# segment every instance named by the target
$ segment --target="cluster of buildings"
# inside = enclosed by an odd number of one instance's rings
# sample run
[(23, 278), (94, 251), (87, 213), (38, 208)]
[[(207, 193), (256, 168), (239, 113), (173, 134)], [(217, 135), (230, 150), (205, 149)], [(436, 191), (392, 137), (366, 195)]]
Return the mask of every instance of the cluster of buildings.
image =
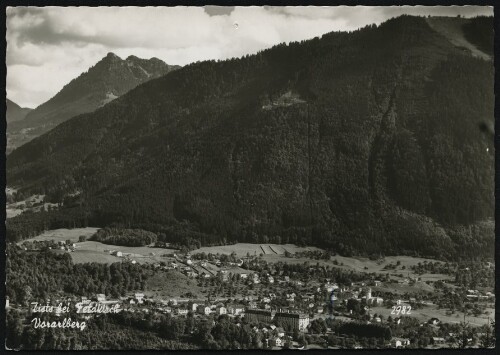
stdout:
[(255, 323), (263, 323), (268, 324), (274, 322), (285, 328), (289, 327), (292, 329), (302, 330), (302, 331), (306, 329), (310, 322), (309, 315), (303, 313), (286, 311), (279, 310), (279, 311), (270, 310), (262, 309), (247, 309), (245, 312), (245, 318), (248, 322)]
[(481, 300), (486, 301), (493, 300), (495, 296), (492, 292), (487, 292), (483, 293), (477, 290), (467, 290), (467, 294), (466, 297), (471, 300)]
[(74, 252), (76, 248), (76, 244), (72, 242), (60, 241), (58, 241), (57, 244), (59, 249), (62, 250), (70, 252)]

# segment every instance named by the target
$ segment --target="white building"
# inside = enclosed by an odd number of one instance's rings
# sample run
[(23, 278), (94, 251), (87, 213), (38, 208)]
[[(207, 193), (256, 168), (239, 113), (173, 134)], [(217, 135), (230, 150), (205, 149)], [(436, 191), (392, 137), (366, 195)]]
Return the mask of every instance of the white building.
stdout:
[(227, 308), (223, 306), (220, 306), (216, 307), (216, 314), (219, 315), (223, 315), (227, 314)]
[(106, 296), (103, 294), (97, 294), (96, 297), (97, 301), (100, 302), (104, 302), (106, 300)]
[(200, 314), (209, 315), (211, 312), (211, 308), (207, 306), (201, 305), (199, 305), (197, 309), (197, 312)]
[(405, 338), (396, 338), (396, 337), (391, 340), (391, 345), (396, 348), (409, 346), (410, 344), (410, 340)]
[(142, 293), (136, 293), (134, 296), (137, 301), (137, 303), (142, 304), (144, 301), (144, 294)]

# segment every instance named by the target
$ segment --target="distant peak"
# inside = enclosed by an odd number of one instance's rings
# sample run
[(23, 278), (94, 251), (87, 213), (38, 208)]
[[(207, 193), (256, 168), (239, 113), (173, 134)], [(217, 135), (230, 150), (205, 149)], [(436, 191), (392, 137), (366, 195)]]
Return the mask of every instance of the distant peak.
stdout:
[(108, 63), (112, 63), (121, 62), (122, 60), (120, 57), (115, 54), (111, 52), (110, 52), (100, 61), (103, 62)]
[(122, 59), (115, 54), (111, 52), (107, 53), (107, 54), (105, 58), (118, 59)]
[(139, 60), (141, 58), (136, 57), (138, 56), (131, 55), (127, 57), (126, 60), (129, 61)]

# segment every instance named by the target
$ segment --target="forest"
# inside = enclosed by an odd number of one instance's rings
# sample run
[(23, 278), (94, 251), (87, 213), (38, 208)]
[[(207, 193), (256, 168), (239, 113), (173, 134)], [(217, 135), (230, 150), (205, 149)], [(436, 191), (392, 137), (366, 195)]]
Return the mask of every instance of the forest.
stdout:
[(115, 263), (110, 265), (98, 263), (73, 264), (69, 253), (57, 254), (50, 250), (43, 251), (27, 252), (14, 245), (8, 244), (7, 249), (6, 273), (7, 283), (6, 295), (11, 301), (24, 304), (31, 299), (42, 300), (58, 294), (65, 295), (86, 296), (98, 293), (102, 293), (116, 298), (124, 295), (128, 291), (140, 290), (144, 289), (147, 278), (151, 276), (154, 271), (132, 263)]
[(123, 246), (144, 246), (152, 244), (156, 242), (157, 238), (156, 234), (146, 231), (139, 229), (130, 229), (108, 228), (98, 230), (94, 235), (91, 236), (89, 240), (97, 241), (106, 244), (118, 245)]
[[(299, 43), (282, 44), (256, 54), (223, 61), (206, 61), (189, 65), (141, 85), (94, 112), (77, 116), (11, 153), (7, 161), (7, 181), (26, 195), (38, 193), (60, 201), (72, 191), (83, 191), (77, 199), (42, 218), (24, 213), (7, 221), (8, 240), (19, 240), (56, 225), (139, 228), (160, 234), (159, 241), (180, 243), (189, 248), (220, 243), (277, 241), (322, 247), (343, 255), (400, 254), (453, 259), (493, 256), (494, 166), (494, 142), (479, 129), (481, 124), (494, 122), (493, 62), (471, 56), (453, 45), (444, 37), (430, 28), (424, 17), (403, 16), (350, 32), (334, 32)], [(490, 19), (478, 18), (469, 20), (466, 34), (492, 51)]]

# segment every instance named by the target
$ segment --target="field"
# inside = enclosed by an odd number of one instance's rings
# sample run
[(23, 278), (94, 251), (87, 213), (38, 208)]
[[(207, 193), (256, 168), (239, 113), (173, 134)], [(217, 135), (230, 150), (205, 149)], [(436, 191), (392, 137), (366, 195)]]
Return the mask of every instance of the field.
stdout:
[[(44, 210), (48, 210), (49, 207), (53, 208), (57, 208), (57, 204), (43, 202), (45, 195), (33, 195), (22, 201), (6, 204), (6, 218), (8, 219), (19, 215), (25, 211), (38, 212), (43, 208)], [(7, 195), (12, 194), (15, 190), (7, 188), (6, 193)]]
[[(232, 245), (205, 247), (192, 251), (192, 255), (202, 252), (216, 254), (230, 254), (234, 251), (238, 257), (262, 255), (263, 260), (270, 262), (284, 262), (293, 264), (306, 262), (361, 272), (374, 273), (389, 273), (395, 279), (401, 278), (394, 275), (418, 276), (410, 271), (410, 267), (424, 261), (432, 262), (436, 260), (403, 256), (391, 256), (379, 261), (358, 257), (349, 257), (335, 256), (330, 260), (313, 260), (306, 257), (285, 257), (285, 251), (292, 253), (304, 251), (319, 251), (317, 247), (300, 247), (290, 244), (281, 245), (273, 244), (260, 244), (239, 243)], [(38, 236), (27, 240), (50, 241), (48, 240), (62, 241), (69, 240), (76, 243), (76, 250), (70, 254), (75, 263), (94, 262), (110, 263), (119, 261), (124, 259), (109, 254), (111, 250), (123, 252), (123, 256), (140, 263), (152, 263), (169, 260), (162, 255), (176, 252), (176, 250), (144, 246), (140, 247), (132, 247), (109, 245), (94, 241), (77, 242), (82, 235), (88, 238), (96, 232), (99, 228), (87, 227), (88, 228), (62, 229), (47, 231)], [(418, 283), (413, 287), (402, 285), (393, 284), (389, 287), (396, 291), (409, 292), (418, 290), (432, 292), (432, 287), (423, 283)], [(422, 281), (433, 281), (454, 279), (450, 276), (434, 274), (421, 275)], [(206, 266), (212, 274), (218, 272), (219, 268), (212, 264)], [(400, 264), (397, 269), (384, 270), (385, 266), (389, 264), (395, 265), (398, 261)], [(235, 272), (246, 272), (242, 269), (235, 269)]]
[[(175, 252), (175, 250), (171, 249), (158, 248), (145, 246), (141, 247), (132, 247), (109, 245), (94, 241), (87, 241), (76, 244), (76, 249), (71, 255), (75, 263), (94, 262), (105, 262), (110, 263), (122, 260), (126, 257), (139, 263), (154, 263), (167, 260), (161, 255)], [(113, 250), (123, 252), (123, 257), (118, 257), (108, 254)]]
[(380, 286), (373, 286), (372, 289), (373, 291), (390, 292), (397, 294), (402, 294), (415, 292), (416, 293), (435, 292), (434, 287), (424, 282), (419, 281), (412, 285), (407, 284), (389, 283), (384, 283)]
[(139, 263), (153, 263), (167, 260), (160, 255), (168, 253), (172, 253), (176, 251), (172, 249), (157, 248), (144, 246), (142, 247), (132, 247), (109, 245), (94, 241), (77, 242), (80, 236), (86, 236), (87, 238), (94, 234), (100, 228), (86, 227), (88, 228), (64, 229), (60, 229), (47, 231), (36, 237), (28, 239), (27, 241), (64, 241), (69, 240), (76, 243), (76, 250), (70, 253), (74, 263), (96, 262), (101, 263), (108, 263), (119, 262), (125, 258), (110, 255), (109, 251), (114, 250), (122, 252), (124, 257), (127, 256), (130, 260), (134, 260)]
[(313, 247), (301, 247), (291, 244), (280, 245), (276, 244), (260, 244), (238, 243), (237, 244), (220, 246), (204, 247), (192, 251), (193, 254), (202, 252), (216, 254), (230, 254), (234, 251), (238, 257), (244, 257), (248, 254), (252, 256), (264, 254), (264, 256), (273, 255), (284, 255), (286, 251), (293, 253), (300, 251), (311, 250), (320, 250), (319, 248)]
[(28, 239), (25, 241), (48, 241), (53, 240), (57, 242), (62, 241), (70, 240), (72, 242), (78, 242), (79, 237), (83, 235), (87, 238), (96, 233), (99, 228), (89, 227), (84, 228), (66, 229), (59, 229), (47, 231), (33, 238)]
[(199, 298), (205, 298), (202, 295), (202, 289), (197, 284), (196, 280), (189, 279), (188, 277), (177, 271), (173, 270), (161, 271), (147, 279), (146, 289), (144, 292), (145, 295), (157, 298), (173, 298), (182, 296), (189, 292)]
[[(447, 309), (440, 309), (435, 305), (429, 305), (419, 309), (411, 310), (411, 314), (409, 316), (417, 318), (420, 322), (425, 322), (434, 317), (438, 318), (441, 322), (450, 323), (460, 323), (463, 319), (463, 313), (457, 312), (451, 315), (447, 315)], [(466, 316), (466, 321), (471, 323), (471, 325), (480, 326), (488, 323), (488, 316), (493, 319), (495, 315), (494, 309), (487, 309), (489, 313), (488, 315), (484, 314), (478, 317), (470, 316)], [(389, 315), (394, 318), (399, 316), (391, 313), (393, 308), (379, 307), (371, 307), (371, 313), (382, 315), (386, 320)], [(398, 315), (405, 318), (405, 315), (400, 315)]]

